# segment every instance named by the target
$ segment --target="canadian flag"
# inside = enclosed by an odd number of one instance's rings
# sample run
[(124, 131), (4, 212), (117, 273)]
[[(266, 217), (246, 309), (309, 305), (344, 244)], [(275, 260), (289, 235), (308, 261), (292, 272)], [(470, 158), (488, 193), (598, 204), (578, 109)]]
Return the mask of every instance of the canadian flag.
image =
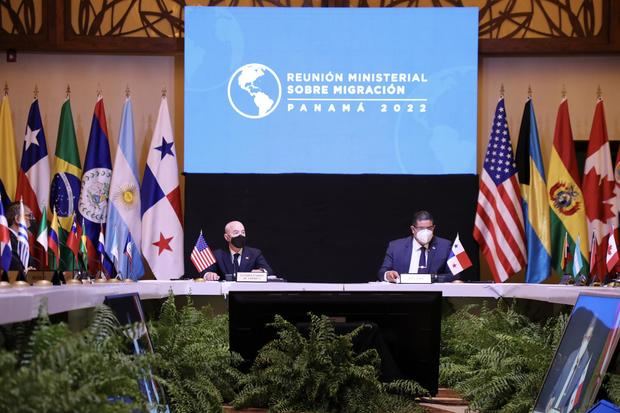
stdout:
[(451, 250), (447, 263), (453, 275), (457, 274), (472, 266), (472, 262), (461, 244), (458, 233), (452, 245)]
[(582, 188), (589, 234), (595, 234), (596, 262), (590, 264), (592, 269), (591, 274), (594, 279), (604, 280), (607, 272), (603, 260), (607, 246), (607, 229), (611, 226), (618, 227), (616, 199), (616, 184), (614, 170), (612, 164), (604, 111), (603, 100), (599, 98), (596, 105), (589, 140), (587, 155), (584, 168), (584, 176)]
[(620, 259), (618, 252), (615, 236), (615, 231), (612, 225), (610, 232), (608, 242), (606, 258), (606, 263), (608, 271), (611, 272), (619, 261)]

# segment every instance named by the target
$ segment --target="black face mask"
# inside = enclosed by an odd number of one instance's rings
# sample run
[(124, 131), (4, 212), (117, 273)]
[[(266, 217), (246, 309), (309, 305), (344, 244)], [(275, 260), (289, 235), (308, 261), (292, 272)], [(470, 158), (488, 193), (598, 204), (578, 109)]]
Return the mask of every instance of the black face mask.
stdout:
[(246, 238), (242, 235), (241, 235), (231, 238), (231, 243), (234, 247), (239, 248), (243, 248), (245, 245)]

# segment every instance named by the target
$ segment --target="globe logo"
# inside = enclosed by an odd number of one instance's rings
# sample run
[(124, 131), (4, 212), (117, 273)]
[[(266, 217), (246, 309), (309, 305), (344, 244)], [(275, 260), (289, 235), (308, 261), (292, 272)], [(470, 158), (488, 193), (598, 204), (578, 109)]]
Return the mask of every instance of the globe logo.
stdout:
[(265, 65), (258, 63), (251, 63), (243, 66), (236, 70), (230, 78), (228, 85), (228, 100), (234, 110), (243, 117), (250, 119), (261, 119), (271, 114), (277, 107), (281, 99), (282, 92), (280, 80), (274, 71)]

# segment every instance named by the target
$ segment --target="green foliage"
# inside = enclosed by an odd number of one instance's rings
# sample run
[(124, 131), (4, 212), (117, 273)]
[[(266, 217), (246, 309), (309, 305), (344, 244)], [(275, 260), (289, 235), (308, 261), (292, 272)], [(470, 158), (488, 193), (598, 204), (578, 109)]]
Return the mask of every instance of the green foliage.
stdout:
[(243, 389), (234, 401), (235, 408), (256, 407), (267, 407), (273, 412), (404, 412), (419, 411), (411, 399), (427, 392), (408, 380), (384, 385), (378, 381), (380, 361), (377, 351), (372, 349), (356, 355), (353, 349), (353, 338), (365, 327), (360, 327), (347, 335), (337, 335), (330, 319), (310, 314), (311, 321), (308, 338), (304, 337), (296, 327), (277, 314), (271, 326), (277, 330), (277, 338), (264, 346), (259, 352), (249, 374), (243, 380)]
[(138, 380), (147, 365), (148, 359), (127, 354), (128, 341), (110, 308), (102, 306), (95, 309), (93, 318), (88, 328), (79, 333), (72, 333), (64, 323), (51, 324), (45, 314), (40, 315), (30, 336), (20, 334), (17, 342), (21, 343), (18, 351), (0, 350), (0, 381), (2, 388), (0, 395), (0, 411), (8, 413), (44, 412), (64, 412), (101, 413), (144, 411), (146, 406), (144, 399), (138, 387)]
[(608, 397), (610, 401), (617, 405), (620, 405), (620, 374), (608, 373), (606, 379), (607, 379), (604, 385)]
[(209, 312), (208, 308), (203, 311), (197, 310), (189, 297), (186, 305), (181, 309), (177, 309), (174, 296), (171, 294), (162, 306), (160, 320), (152, 324), (151, 331), (156, 354), (156, 368), (166, 392), (171, 409), (174, 413), (207, 412), (221, 411), (223, 402), (231, 401), (236, 395), (242, 375), (236, 368), (242, 360), (240, 356), (229, 351), (228, 334), (228, 316), (222, 315), (214, 317)]
[(568, 319), (568, 315), (563, 314), (549, 319), (542, 325), (534, 323), (500, 300), (496, 308), (490, 310), (486, 305), (467, 307), (448, 317), (442, 322), (442, 341), (440, 373), (440, 382), (445, 386), (455, 389), (470, 403), (470, 408), (483, 412), (495, 412), (514, 413), (531, 411), (538, 392), (541, 386)]

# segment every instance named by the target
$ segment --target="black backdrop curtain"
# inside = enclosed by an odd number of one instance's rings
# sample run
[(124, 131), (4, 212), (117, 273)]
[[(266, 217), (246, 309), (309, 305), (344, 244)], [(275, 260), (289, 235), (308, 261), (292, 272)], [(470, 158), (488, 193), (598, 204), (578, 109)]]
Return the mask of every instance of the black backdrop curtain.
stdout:
[(362, 175), (297, 174), (186, 174), (185, 187), (185, 238), (186, 274), (196, 274), (196, 270), (188, 258), (201, 229), (209, 246), (213, 249), (226, 247), (223, 237), (225, 223), (237, 219), (245, 224), (248, 245), (260, 248), (277, 275), (296, 282), (363, 282), (375, 280), (389, 240), (410, 235), (409, 227), (415, 210), (426, 209), (435, 217), (436, 235), (452, 240), (459, 232), (461, 241), (475, 266), (462, 274), (464, 279), (479, 280), (478, 247), (472, 237), (479, 178), (475, 175)]

